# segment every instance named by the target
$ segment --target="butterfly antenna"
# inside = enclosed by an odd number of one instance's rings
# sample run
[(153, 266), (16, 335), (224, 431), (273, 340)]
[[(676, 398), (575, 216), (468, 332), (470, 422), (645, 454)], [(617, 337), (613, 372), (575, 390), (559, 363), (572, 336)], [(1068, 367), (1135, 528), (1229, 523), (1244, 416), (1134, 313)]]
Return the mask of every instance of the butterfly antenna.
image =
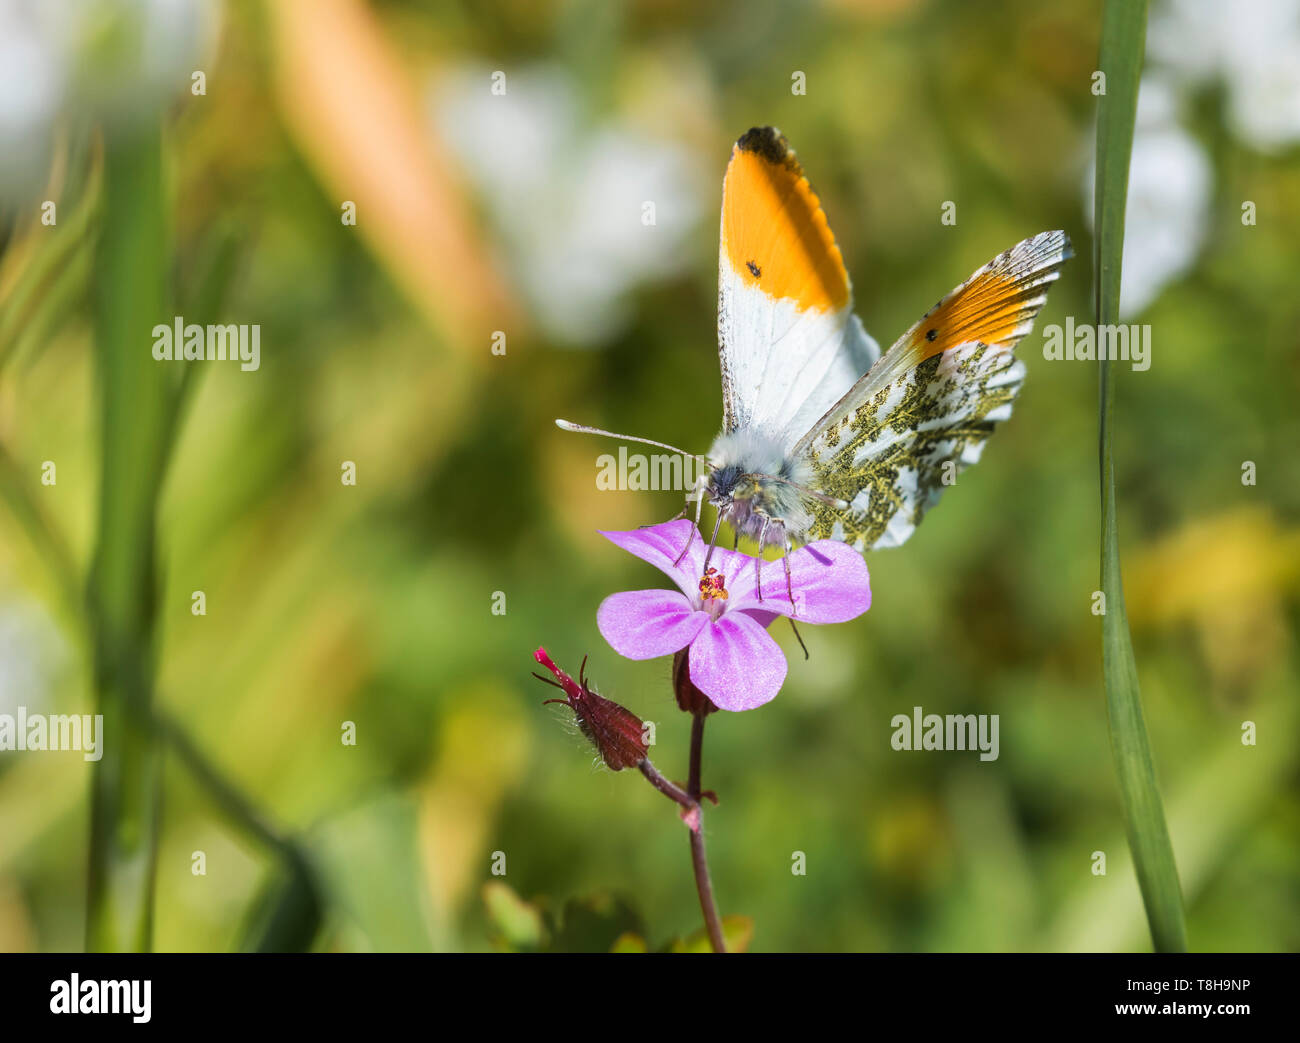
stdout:
[(641, 437), (618, 433), (585, 425), (580, 425), (561, 419), (556, 419), (555, 424), (562, 430), (577, 433), (585, 433), (606, 436), (622, 440), (641, 443), (669, 450), (680, 455), (695, 459), (703, 463), (707, 462), (705, 457), (701, 454), (694, 454), (669, 444)]
[(832, 497), (783, 477), (760, 473), (750, 473), (746, 477), (763, 479), (772, 481), (792, 487), (805, 496), (818, 501), (840, 511), (846, 510), (851, 506), (848, 502), (838, 498)]

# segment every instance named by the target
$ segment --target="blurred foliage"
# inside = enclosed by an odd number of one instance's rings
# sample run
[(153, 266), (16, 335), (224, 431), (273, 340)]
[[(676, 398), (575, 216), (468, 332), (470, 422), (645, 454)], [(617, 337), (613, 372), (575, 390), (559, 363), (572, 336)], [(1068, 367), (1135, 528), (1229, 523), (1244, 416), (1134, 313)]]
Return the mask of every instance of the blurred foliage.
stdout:
[[(604, 892), (596, 892), (568, 900), (557, 912), (545, 898), (530, 902), (523, 900), (506, 884), (494, 881), (483, 886), (483, 901), (494, 946), (501, 951), (524, 952), (709, 953), (713, 951), (706, 930), (702, 927), (683, 937), (674, 937), (652, 948), (633, 901)], [(732, 915), (723, 918), (723, 931), (729, 953), (747, 952), (754, 933), (754, 923), (751, 917)]]
[[(1065, 227), (1077, 246), (1040, 322), (1086, 321), (1093, 299), (1083, 189), (1093, 137), (1097, 4), (896, 0), (744, 3), (376, 0), (231, 0), (207, 65), (207, 95), (175, 94), (164, 136), (178, 283), (193, 286), (219, 253), (218, 225), (237, 228), (243, 246), (219, 317), (184, 299), (187, 320), (261, 323), (262, 367), (255, 374), (209, 362), (197, 376), (171, 449), (159, 520), (158, 701), (267, 820), (301, 839), (321, 893), (293, 889), (285, 934), (323, 949), (656, 948), (693, 935), (700, 923), (683, 828), (667, 801), (633, 774), (602, 771), (529, 676), (538, 644), (587, 669), (600, 691), (658, 726), (653, 760), (669, 779), (685, 776), (689, 723), (672, 702), (668, 663), (620, 661), (596, 633), (595, 608), (608, 593), (662, 582), (595, 532), (667, 519), (681, 507), (677, 494), (596, 490), (598, 443), (555, 430), (556, 415), (707, 449), (720, 416), (715, 346), (717, 193), (731, 141), (753, 123), (776, 123), (797, 147), (839, 238), (866, 327), (886, 344), (975, 267), (1029, 233)], [(705, 818), (720, 910), (752, 918), (752, 951), (1138, 949), (1149, 946), (1107, 745), (1093, 589), (1097, 586), (1096, 367), (1043, 359), (1037, 330), (1020, 349), (1030, 373), (1015, 415), (903, 550), (872, 554), (873, 610), (848, 626), (804, 629), (808, 663), (786, 627), (773, 629), (792, 662), (784, 692), (763, 710), (711, 719), (703, 780), (722, 800)], [(1234, 135), (1220, 86), (1189, 93), (1182, 116), (1215, 172), (1204, 248), (1137, 320), (1152, 324), (1152, 368), (1122, 375), (1114, 443), (1130, 617), (1147, 719), (1196, 950), (1300, 949), (1297, 620), (1300, 584), (1300, 300), (1294, 293), (1300, 237), (1300, 149), (1256, 152)], [(59, 225), (41, 226), (37, 199), (0, 235), (0, 503), (0, 546), (0, 711), (91, 712), (89, 664), (55, 546), (82, 577), (93, 555), (100, 443), (92, 334), (99, 193), (92, 148), (74, 135), (42, 198), (59, 200)], [(624, 285), (629, 320), (590, 350), (576, 350), (544, 331), (518, 289), (520, 253), (492, 218), (490, 197), (443, 144), (439, 86), (462, 67), (514, 72), (541, 65), (563, 71), (581, 127), (612, 121), (681, 150), (705, 172), (700, 212), (670, 270)], [(77, 753), (0, 755), (0, 949), (79, 950), (84, 933), (89, 767)], [(182, 761), (165, 757), (155, 940), (161, 950), (227, 950), (257, 944), (256, 915), (283, 884), (282, 859), (221, 811)], [(928, 712), (1001, 714), (1001, 758), (893, 752), (889, 718), (920, 704)], [(339, 221), (345, 199), (362, 200), (356, 228)], [(637, 205), (625, 234), (654, 236)], [(1241, 200), (1259, 202), (1258, 225), (1241, 225)], [(40, 485), (42, 461), (58, 461), (58, 485)], [(1241, 745), (1244, 720), (1257, 722), (1259, 745)], [(207, 592), (207, 616), (190, 615), (194, 590)], [(507, 354), (491, 354), (492, 331), (508, 332)], [(957, 225), (940, 224), (943, 201), (957, 202)], [(345, 460), (357, 462), (357, 486), (338, 480)], [(806, 72), (807, 96), (791, 94), (792, 71)], [(1094, 851), (1108, 854), (1107, 876), (1091, 874)]]

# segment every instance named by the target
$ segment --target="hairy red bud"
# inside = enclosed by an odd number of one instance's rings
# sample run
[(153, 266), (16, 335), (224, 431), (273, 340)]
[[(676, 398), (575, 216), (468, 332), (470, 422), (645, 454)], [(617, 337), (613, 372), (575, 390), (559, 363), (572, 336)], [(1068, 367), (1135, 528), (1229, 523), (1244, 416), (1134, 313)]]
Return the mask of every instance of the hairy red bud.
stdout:
[(647, 756), (643, 722), (626, 708), (595, 693), (585, 681), (585, 657), (576, 681), (554, 663), (544, 649), (539, 647), (534, 654), (536, 661), (552, 673), (556, 681), (534, 674), (541, 680), (562, 690), (566, 698), (546, 700), (547, 703), (565, 703), (574, 713), (580, 730), (595, 746), (605, 764), (613, 771), (638, 766)]

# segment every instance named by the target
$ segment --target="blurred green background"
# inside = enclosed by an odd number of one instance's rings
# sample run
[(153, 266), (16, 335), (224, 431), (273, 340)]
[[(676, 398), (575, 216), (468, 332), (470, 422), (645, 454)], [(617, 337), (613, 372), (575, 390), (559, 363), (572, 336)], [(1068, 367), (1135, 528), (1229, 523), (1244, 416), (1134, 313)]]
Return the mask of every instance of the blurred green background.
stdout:
[[(299, 838), (320, 880), (318, 950), (474, 950), (529, 943), (528, 918), (499, 887), (553, 912), (572, 905), (557, 945), (606, 948), (626, 929), (659, 946), (700, 926), (684, 831), (672, 806), (634, 774), (606, 772), (530, 673), (538, 644), (574, 672), (585, 654), (597, 689), (658, 725), (652, 759), (669, 778), (685, 778), (689, 721), (673, 704), (667, 662), (620, 661), (595, 630), (595, 608), (609, 592), (664, 584), (595, 531), (667, 520), (681, 507), (678, 493), (597, 491), (597, 460), (613, 443), (559, 433), (557, 415), (706, 450), (721, 417), (715, 345), (717, 206), (730, 143), (751, 124), (777, 124), (798, 151), (844, 250), (864, 324), (885, 346), (970, 271), (1028, 234), (1064, 227), (1077, 250), (1020, 353), (1030, 372), (1014, 417), (903, 549), (870, 554), (874, 607), (850, 625), (803, 629), (812, 660), (777, 626), (792, 667), (782, 695), (761, 710), (709, 718), (703, 782), (722, 799), (704, 820), (720, 910), (753, 918), (752, 950), (1143, 950), (1150, 945), (1124, 839), (1100, 682), (1096, 365), (1043, 360), (1041, 326), (1091, 315), (1089, 203), (1099, 4), (874, 0), (785, 3), (277, 0), (10, 3), (0, 19), (12, 72), (1, 74), (0, 435), (0, 712), (94, 713), (92, 674), (66, 572), (83, 584), (96, 541), (100, 445), (93, 299), (102, 288), (103, 146), (162, 123), (169, 310), (152, 320), (261, 324), (261, 369), (196, 365), (158, 509), (157, 702), (269, 823)], [(1297, 602), (1300, 591), (1300, 101), (1298, 5), (1261, 0), (1245, 15), (1183, 0), (1153, 5), (1130, 197), (1125, 292), (1130, 321), (1151, 324), (1151, 369), (1117, 366), (1116, 448), (1129, 609), (1146, 710), (1196, 951), (1300, 949)], [(84, 942), (90, 766), (76, 753), (0, 753), (0, 950), (77, 950)], [(164, 951), (246, 947), (276, 896), (276, 858), (170, 750), (165, 758), (154, 943)], [(928, 712), (1000, 714), (1001, 757), (892, 751), (890, 718), (919, 704)], [(227, 261), (232, 275), (219, 307), (205, 315), (204, 272)], [(57, 224), (40, 223), (42, 201), (57, 202)]]

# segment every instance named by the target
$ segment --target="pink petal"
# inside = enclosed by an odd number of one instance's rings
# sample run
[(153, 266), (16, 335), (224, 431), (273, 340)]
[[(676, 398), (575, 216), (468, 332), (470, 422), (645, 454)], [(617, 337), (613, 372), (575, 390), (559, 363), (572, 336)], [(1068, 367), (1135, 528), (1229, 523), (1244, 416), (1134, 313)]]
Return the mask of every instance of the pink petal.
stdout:
[(735, 711), (751, 709), (770, 701), (777, 694), (786, 676), (787, 666), (784, 654), (760, 623), (746, 614), (729, 611), (702, 629), (691, 645), (689, 656), (690, 677), (693, 683), (721, 709)]
[[(693, 522), (686, 519), (629, 531), (602, 531), (601, 534), (621, 548), (655, 566), (672, 578), (687, 596), (693, 598), (698, 594), (698, 584), (703, 571), (702, 564), (706, 547)], [(680, 565), (674, 564), (680, 556)], [(682, 555), (683, 548), (687, 548), (686, 553)]]
[(777, 619), (782, 617), (782, 613), (762, 610), (755, 608), (746, 608), (740, 610), (746, 615), (760, 623), (764, 628), (768, 628)]
[[(868, 568), (860, 552), (839, 541), (821, 540), (803, 547), (789, 555), (790, 578), (788, 587), (784, 564), (780, 561), (763, 562), (761, 575), (763, 599), (759, 601), (753, 566), (743, 569), (735, 579), (728, 577), (729, 598), (727, 609), (731, 614), (737, 611), (761, 613), (760, 620), (772, 613), (793, 616), (796, 620), (816, 624), (845, 622), (867, 611), (871, 603)], [(788, 593), (791, 588), (794, 595), (793, 607)]]
[(597, 621), (600, 632), (615, 651), (629, 659), (644, 660), (674, 653), (690, 644), (707, 622), (707, 614), (697, 610), (682, 594), (667, 590), (643, 590), (617, 593), (606, 598), (598, 608)]

